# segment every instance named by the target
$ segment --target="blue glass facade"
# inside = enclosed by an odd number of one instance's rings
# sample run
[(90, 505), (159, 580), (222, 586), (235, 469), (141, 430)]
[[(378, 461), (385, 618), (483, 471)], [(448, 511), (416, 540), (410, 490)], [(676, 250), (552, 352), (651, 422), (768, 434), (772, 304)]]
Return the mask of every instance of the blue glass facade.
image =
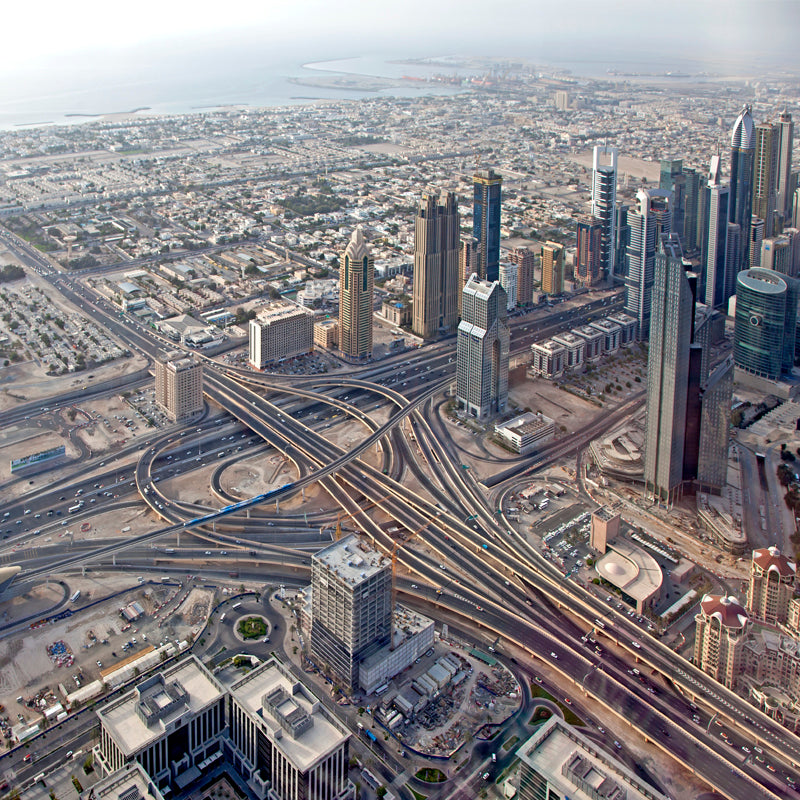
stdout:
[(490, 169), (475, 174), (474, 179), (473, 237), (478, 242), (478, 274), (480, 278), (491, 282), (499, 280), (500, 242), (501, 208), (502, 177)]

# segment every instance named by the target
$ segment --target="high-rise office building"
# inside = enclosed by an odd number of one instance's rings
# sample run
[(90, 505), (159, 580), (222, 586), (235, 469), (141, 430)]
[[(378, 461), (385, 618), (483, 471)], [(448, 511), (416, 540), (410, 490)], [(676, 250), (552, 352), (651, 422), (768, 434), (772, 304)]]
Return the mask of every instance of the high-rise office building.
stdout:
[(740, 260), (738, 269), (733, 268), (729, 270), (734, 277), (739, 271), (749, 268), (750, 227), (752, 208), (752, 189), (755, 149), (755, 126), (752, 119), (750, 105), (745, 105), (734, 125), (732, 132), (730, 194), (729, 218), (732, 223), (738, 225), (741, 235)]
[(202, 365), (198, 358), (180, 351), (175, 351), (155, 360), (154, 364), (155, 378), (155, 401), (172, 421), (187, 419), (203, 410), (203, 394)]
[(517, 307), (518, 279), (519, 267), (511, 261), (501, 261), (499, 271), (499, 282), (506, 293), (507, 297), (507, 308), (509, 312), (513, 310)]
[(779, 380), (781, 376), (790, 374), (794, 361), (794, 352), (797, 312), (797, 282), (793, 279), (771, 270), (754, 268), (738, 273), (737, 284), (734, 341), (734, 360), (736, 367), (746, 372), (772, 380)]
[(352, 689), (358, 686), (360, 662), (390, 642), (392, 613), (392, 575), (390, 561), (352, 534), (324, 548), (312, 556), (312, 591), (311, 654), (329, 665), (346, 686)]
[(308, 353), (313, 349), (313, 337), (314, 315), (313, 311), (288, 300), (279, 300), (256, 312), (256, 318), (249, 321), (249, 363), (257, 369), (264, 369), (268, 364)]
[(666, 201), (668, 193), (661, 190), (650, 190), (640, 189), (636, 196), (638, 207), (628, 214), (628, 224), (630, 232), (630, 239), (627, 250), (627, 273), (624, 280), (626, 293), (625, 298), (625, 311), (637, 319), (640, 339), (646, 340), (648, 335), (651, 307), (651, 297), (654, 275), (654, 267), (659, 227), (669, 232), (669, 220), (668, 213), (663, 207), (656, 212), (654, 200)]
[(630, 211), (630, 207), (626, 202), (617, 201), (615, 211), (615, 231), (614, 254), (614, 266), (616, 278), (624, 278), (627, 274), (627, 249), (630, 242), (630, 227), (628, 223), (628, 215)]
[(509, 255), (509, 260), (517, 266), (517, 305), (524, 307), (531, 305), (533, 298), (535, 255), (533, 251), (527, 248), (514, 248)]
[(777, 207), (779, 212), (783, 217), (784, 222), (788, 225), (792, 215), (792, 156), (794, 133), (794, 124), (791, 115), (785, 107), (777, 122), (778, 132), (777, 197)]
[(678, 236), (666, 235), (655, 261), (655, 273), (652, 288), (652, 315), (650, 321), (647, 386), (644, 478), (646, 493), (661, 502), (671, 504), (680, 494), (684, 478), (684, 453), (694, 308), (694, 291), (684, 265)]
[(616, 222), (616, 203), (617, 164), (618, 152), (616, 148), (605, 146), (595, 146), (593, 152), (593, 161), (591, 215), (601, 223), (601, 261), (604, 278), (613, 276), (617, 274), (615, 266)]
[(757, 217), (751, 217), (750, 252), (750, 264), (751, 268), (761, 266), (762, 250), (763, 242), (765, 238), (764, 234), (765, 230), (765, 224), (764, 220)]
[(510, 336), (507, 320), (507, 301), (505, 293), (499, 282), (483, 281), (473, 274), (463, 291), (462, 306), (462, 318), (458, 328), (457, 351), (457, 402), (471, 415), (483, 420), (503, 412), (507, 406), (509, 347)]
[(701, 387), (700, 402), (700, 423), (697, 472), (697, 491), (720, 495), (727, 482), (728, 453), (730, 441), (730, 414), (734, 376), (733, 358), (729, 357), (715, 368)]
[(743, 248), (742, 233), (739, 225), (730, 221), (728, 225), (725, 282), (725, 296), (729, 298), (736, 294), (736, 282), (738, 275), (737, 268), (741, 261), (741, 253)]
[(752, 216), (764, 219), (764, 237), (769, 238), (774, 235), (776, 228), (778, 169), (779, 127), (768, 122), (762, 122), (755, 126), (755, 144), (752, 191)]
[(373, 344), (373, 321), (374, 263), (371, 251), (365, 240), (362, 228), (358, 226), (353, 233), (350, 241), (341, 257), (340, 269), (339, 348), (348, 360), (359, 360), (371, 357)]
[(478, 271), (478, 244), (476, 239), (470, 237), (461, 240), (459, 250), (459, 280), (458, 303), (458, 315), (461, 316), (461, 304), (463, 287), (465, 286), (470, 276)]
[(794, 250), (792, 238), (788, 236), (780, 236), (770, 239), (766, 239), (762, 242), (760, 266), (764, 268), (776, 271), (791, 277), (796, 277), (794, 270)]
[(473, 236), (478, 242), (478, 274), (480, 278), (495, 282), (499, 277), (501, 210), (502, 177), (491, 169), (478, 171), (473, 177), (474, 200), (473, 211)]
[(659, 189), (666, 191), (671, 193), (670, 205), (671, 221), (671, 231), (677, 233), (681, 236), (682, 245), (685, 251), (684, 231), (686, 194), (686, 179), (683, 168), (683, 163), (681, 159), (663, 159), (660, 164), (660, 174)]
[(443, 197), (438, 191), (430, 190), (424, 192), (418, 206), (415, 225), (412, 332), (425, 339), (454, 332), (458, 321), (458, 296), (462, 288), (459, 276), (460, 227), (456, 194), (448, 191)]
[(721, 160), (718, 154), (711, 158), (708, 183), (709, 199), (708, 207), (709, 213), (709, 228), (707, 238), (707, 252), (705, 262), (705, 289), (704, 302), (713, 309), (724, 305), (728, 299), (726, 295), (727, 277), (727, 263), (729, 212), (729, 187), (721, 182)]
[(556, 242), (548, 241), (541, 247), (542, 291), (546, 294), (558, 295), (564, 293), (564, 247)]
[(700, 242), (698, 238), (698, 226), (701, 222), (699, 215), (702, 207), (701, 196), (703, 192), (703, 175), (701, 171), (690, 168), (684, 168), (683, 173), (685, 180), (684, 192), (683, 235), (682, 240), (684, 251), (687, 255), (696, 253), (700, 247)]
[(601, 263), (601, 233), (602, 229), (600, 221), (589, 219), (582, 219), (577, 222), (576, 248), (574, 273), (576, 282), (583, 286), (588, 288), (593, 286), (600, 280), (602, 272)]

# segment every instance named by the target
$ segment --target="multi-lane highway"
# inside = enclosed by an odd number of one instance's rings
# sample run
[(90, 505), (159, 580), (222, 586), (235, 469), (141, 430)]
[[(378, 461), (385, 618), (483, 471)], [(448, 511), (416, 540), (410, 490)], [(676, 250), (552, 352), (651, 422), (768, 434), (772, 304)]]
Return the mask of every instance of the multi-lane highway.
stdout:
[[(215, 510), (193, 508), (173, 502), (158, 486), (159, 455), (164, 445), (184, 446), (180, 441), (155, 441), (138, 463), (133, 480), (136, 490), (165, 522), (162, 528), (87, 551), (82, 547), (58, 559), (59, 570), (102, 562), (123, 554), (132, 559), (157, 540), (198, 529), (208, 541), (231, 542), (244, 551), (245, 512), (271, 503), (316, 481), (380, 549), (390, 553), (395, 540), (369, 515), (359, 512), (357, 499), (364, 497), (409, 533), (419, 531), (415, 541), (398, 552), (398, 562), (430, 589), (417, 602), (446, 611), (527, 651), (531, 659), (545, 659), (575, 690), (595, 697), (656, 745), (729, 797), (786, 797), (787, 785), (739, 752), (735, 754), (703, 720), (721, 717), (746, 741), (759, 746), (774, 760), (800, 764), (800, 752), (785, 730), (648, 636), (633, 622), (568, 581), (501, 520), (467, 470), (463, 470), (443, 428), (432, 421), (431, 400), (451, 384), (454, 367), (451, 343), (409, 356), (365, 368), (356, 379), (310, 377), (293, 379), (257, 376), (207, 363), (206, 392), (210, 398), (267, 445), (280, 451), (295, 465), (297, 478), (281, 489)], [(152, 356), (166, 342), (119, 316), (116, 311), (68, 277), (53, 278), (73, 301), (86, 306), (133, 349)], [(330, 405), (371, 430), (357, 447), (345, 451), (325, 439), (326, 422), (316, 426), (289, 411), (297, 403)], [(624, 407), (579, 434), (559, 441), (535, 462), (514, 464), (498, 476), (499, 482), (575, 451), (631, 411)], [(594, 309), (550, 315), (546, 327), (517, 319), (521, 336), (540, 337), (577, 323)], [(429, 476), (426, 496), (408, 490), (402, 479), (403, 468)], [(406, 445), (398, 455), (398, 431), (409, 424), (425, 463), (418, 463)], [(55, 558), (39, 556), (26, 565), (23, 580), (52, 572)], [(394, 405), (388, 422), (377, 428), (368, 415), (368, 402)], [(360, 457), (380, 442), (383, 460), (379, 469)], [(281, 554), (292, 568), (307, 568), (308, 553)], [(104, 481), (94, 479), (90, 491), (114, 494)], [(131, 474), (113, 482), (113, 487), (131, 489)], [(187, 444), (177, 467), (186, 467), (193, 445)], [(243, 531), (238, 543), (235, 532), (216, 533), (221, 524)], [(201, 549), (194, 545), (180, 556), (198, 558)], [(347, 392), (369, 399), (356, 407)], [(223, 558), (218, 547), (201, 553)], [(630, 665), (640, 664), (638, 677)]]

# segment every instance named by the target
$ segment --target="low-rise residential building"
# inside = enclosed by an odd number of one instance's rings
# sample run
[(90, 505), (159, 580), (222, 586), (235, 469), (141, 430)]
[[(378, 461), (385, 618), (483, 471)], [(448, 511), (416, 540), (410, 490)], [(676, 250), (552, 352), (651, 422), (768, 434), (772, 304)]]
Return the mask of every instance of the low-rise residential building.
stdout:
[(603, 355), (604, 349), (604, 333), (588, 325), (572, 329), (571, 333), (585, 340), (584, 359), (587, 362), (593, 362), (598, 360)]
[(313, 339), (314, 345), (325, 348), (330, 350), (338, 348), (338, 319), (324, 319), (314, 323), (313, 332)]
[(563, 346), (565, 353), (565, 369), (569, 370), (582, 366), (585, 357), (586, 341), (572, 332), (564, 332), (553, 336), (552, 341), (557, 344)]
[(605, 318), (589, 323), (589, 327), (593, 328), (603, 335), (603, 349), (604, 353), (615, 353), (621, 346), (622, 327), (609, 319)]

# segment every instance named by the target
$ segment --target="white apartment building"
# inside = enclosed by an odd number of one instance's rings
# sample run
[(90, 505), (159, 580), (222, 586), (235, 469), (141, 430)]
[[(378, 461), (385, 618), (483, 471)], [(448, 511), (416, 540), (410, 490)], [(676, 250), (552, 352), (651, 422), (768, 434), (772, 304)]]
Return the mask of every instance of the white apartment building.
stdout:
[(313, 312), (289, 301), (279, 300), (260, 310), (249, 324), (249, 363), (257, 369), (263, 369), (269, 364), (308, 353), (313, 349), (314, 319)]
[(567, 354), (565, 348), (551, 339), (535, 343), (531, 347), (532, 359), (529, 373), (534, 376), (539, 376), (549, 379), (560, 377), (564, 373)]

